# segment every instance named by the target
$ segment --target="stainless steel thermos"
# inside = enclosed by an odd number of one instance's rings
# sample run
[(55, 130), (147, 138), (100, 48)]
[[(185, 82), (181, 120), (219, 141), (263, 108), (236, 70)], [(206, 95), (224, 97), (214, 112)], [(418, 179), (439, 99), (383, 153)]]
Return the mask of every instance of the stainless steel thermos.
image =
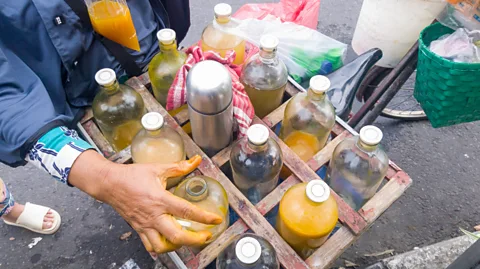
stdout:
[(196, 143), (208, 156), (212, 156), (227, 146), (232, 142), (233, 132), (233, 108), (232, 103), (233, 97), (231, 77), (227, 69), (221, 64), (215, 61), (206, 60), (198, 63), (189, 71), (186, 84), (188, 109), (189, 116), (192, 128), (193, 139)]

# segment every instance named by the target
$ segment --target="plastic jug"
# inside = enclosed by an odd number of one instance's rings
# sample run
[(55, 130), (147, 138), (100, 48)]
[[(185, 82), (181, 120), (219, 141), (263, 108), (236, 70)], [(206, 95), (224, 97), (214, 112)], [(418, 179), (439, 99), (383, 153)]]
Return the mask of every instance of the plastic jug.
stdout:
[(212, 23), (205, 28), (202, 34), (202, 41), (201, 43), (202, 51), (213, 51), (218, 52), (224, 58), (228, 50), (234, 50), (236, 53), (236, 57), (233, 63), (236, 64), (242, 64), (244, 60), (245, 50), (245, 41), (241, 38), (231, 34), (228, 34), (218, 29), (219, 25), (226, 28), (233, 27), (233, 21), (231, 21), (231, 17), (232, 9), (230, 5), (221, 2), (214, 7), (215, 18)]
[(240, 191), (254, 204), (256, 204), (276, 187), (279, 179), (279, 174), (283, 164), (281, 150), (277, 142), (269, 137), (269, 132), (268, 128), (261, 124), (257, 124), (250, 127), (247, 131), (247, 136), (236, 142), (231, 151), (230, 160), (233, 176), (233, 181)]
[[(170, 127), (164, 124), (164, 119), (161, 114), (154, 112), (146, 113), (142, 118), (142, 122), (143, 130), (139, 131), (132, 141), (131, 152), (133, 162), (138, 163), (148, 163), (169, 164), (181, 161), (186, 159), (185, 147), (181, 136), (174, 130)], [(167, 183), (167, 189), (176, 186), (183, 177), (177, 177), (175, 178), (168, 178)]]
[(350, 205), (353, 209), (358, 210), (375, 194), (386, 174), (389, 166), (389, 160), (387, 154), (378, 146), (383, 136), (382, 131), (378, 128), (372, 125), (361, 128), (359, 136), (348, 138), (341, 142), (335, 149), (331, 160), (329, 164), (328, 173), (326, 181), (332, 189)]
[(357, 54), (361, 54), (373, 48), (380, 48), (383, 52), (383, 58), (376, 64), (380, 66), (392, 68), (396, 66), (418, 39), (421, 31), (435, 20), (436, 16), (443, 10), (446, 5), (445, 0), (364, 0), (352, 42), (352, 47)]
[(232, 243), (225, 248), (219, 255), (217, 258), (216, 267), (218, 269), (279, 269), (280, 267), (276, 252), (272, 245), (266, 240), (258, 235), (247, 233), (248, 234), (239, 235), (234, 238)]
[(281, 105), (283, 97), (288, 79), (288, 72), (284, 63), (277, 55), (278, 38), (272, 35), (263, 35), (260, 41), (260, 51), (248, 59), (243, 68), (240, 78), (241, 83), (243, 84), (255, 110), (255, 114), (260, 118), (264, 117)]
[(188, 178), (178, 185), (174, 192), (175, 195), (184, 199), (206, 211), (216, 214), (219, 216), (223, 217), (223, 222), (218, 225), (207, 225), (192, 221), (191, 220), (179, 219), (179, 223), (186, 229), (196, 232), (206, 230), (212, 233), (212, 237), (205, 243), (207, 244), (213, 242), (222, 233), (226, 230), (229, 224), (229, 205), (226, 191), (218, 181), (212, 178), (204, 176), (193, 176), (195, 177)]
[(112, 69), (106, 68), (98, 71), (95, 76), (96, 81), (100, 86), (100, 90), (95, 97), (92, 106), (93, 115), (101, 130), (105, 137), (117, 152), (122, 150), (131, 144), (132, 139), (142, 128), (141, 119), (145, 112), (144, 102), (140, 94), (130, 87), (126, 85), (118, 84), (115, 73)]
[(320, 247), (327, 239), (329, 234), (333, 231), (338, 220), (338, 210), (336, 201), (330, 194), (330, 189), (326, 183), (321, 180), (313, 180), (308, 183), (301, 183), (294, 186), (287, 190), (280, 202), (276, 228), (279, 233), (292, 247), (301, 257), (306, 258), (312, 254), (316, 248)]

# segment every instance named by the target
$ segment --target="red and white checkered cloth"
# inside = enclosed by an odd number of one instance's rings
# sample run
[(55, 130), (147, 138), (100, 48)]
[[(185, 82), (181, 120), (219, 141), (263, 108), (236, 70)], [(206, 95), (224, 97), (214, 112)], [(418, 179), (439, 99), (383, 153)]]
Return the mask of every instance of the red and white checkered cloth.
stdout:
[[(176, 77), (169, 91), (167, 101), (167, 110), (172, 110), (178, 108), (187, 102), (186, 97), (186, 80), (189, 70), (198, 62), (206, 60), (214, 60), (224, 65), (230, 73), (232, 79), (233, 101), (233, 114), (239, 137), (245, 136), (254, 116), (254, 109), (249, 98), (244, 89), (244, 86), (240, 83), (239, 78), (241, 72), (242, 66), (233, 64), (236, 55), (234, 50), (227, 52), (226, 57), (222, 58), (218, 53), (211, 51), (203, 52), (198, 45), (194, 45), (187, 50), (186, 52), (188, 56), (186, 62), (177, 73)], [(258, 48), (253, 45), (247, 43), (246, 50), (245, 59), (258, 52)]]

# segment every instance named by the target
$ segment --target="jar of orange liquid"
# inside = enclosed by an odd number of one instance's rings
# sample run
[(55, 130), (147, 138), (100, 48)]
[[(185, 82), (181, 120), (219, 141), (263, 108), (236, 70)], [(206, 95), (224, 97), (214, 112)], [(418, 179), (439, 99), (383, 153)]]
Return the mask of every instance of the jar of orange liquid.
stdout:
[[(169, 164), (181, 161), (186, 159), (185, 147), (181, 136), (172, 128), (164, 124), (164, 119), (161, 114), (154, 112), (146, 113), (142, 118), (142, 123), (143, 129), (135, 137), (132, 142), (131, 151), (133, 163), (148, 163)], [(181, 181), (183, 177), (167, 178), (167, 189), (176, 186)]]
[(245, 41), (241, 38), (237, 36), (223, 32), (218, 28), (223, 27), (229, 28), (234, 26), (231, 17), (232, 9), (230, 5), (223, 3), (221, 3), (214, 6), (215, 18), (212, 23), (205, 28), (202, 34), (202, 41), (201, 43), (202, 51), (213, 51), (218, 52), (224, 58), (228, 50), (234, 50), (236, 53), (236, 57), (233, 63), (236, 64), (242, 64), (244, 60), (245, 48)]
[(286, 242), (289, 243), (296, 252), (305, 259), (313, 253), (315, 249), (321, 246), (327, 239), (329, 235), (333, 230), (338, 220), (338, 210), (336, 201), (330, 194), (330, 189), (326, 183), (321, 180), (313, 180), (308, 183), (300, 183), (290, 188), (284, 195), (280, 202), (276, 228), (279, 233)]
[(87, 6), (90, 19), (95, 32), (113, 41), (133, 50), (140, 51), (140, 47), (134, 25), (132, 20), (130, 11), (125, 0), (85, 0)]
[(297, 94), (289, 102), (286, 107), (283, 121), (280, 133), (280, 137), (304, 162), (308, 161), (319, 151), (325, 146), (335, 123), (335, 110), (333, 106), (326, 96), (326, 92), (330, 87), (330, 82), (327, 77), (318, 75), (313, 77), (310, 81), (310, 87), (307, 92)]

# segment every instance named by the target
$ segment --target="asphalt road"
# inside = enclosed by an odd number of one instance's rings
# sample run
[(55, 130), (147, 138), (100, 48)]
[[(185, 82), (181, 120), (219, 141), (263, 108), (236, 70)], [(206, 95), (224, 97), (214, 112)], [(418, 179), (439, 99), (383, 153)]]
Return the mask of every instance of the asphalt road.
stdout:
[[(458, 227), (469, 228), (480, 222), (480, 217), (477, 199), (480, 188), (478, 159), (480, 147), (477, 135), (480, 131), (480, 124), (472, 123), (439, 129), (433, 129), (428, 122), (402, 122), (384, 119), (379, 119), (376, 124), (384, 131), (383, 145), (391, 158), (413, 178), (414, 184), (401, 199), (394, 204), (361, 238), (355, 245), (347, 250), (337, 264), (342, 265), (345, 259), (361, 265), (368, 264), (378, 258), (367, 258), (363, 255), (393, 249), (397, 254), (459, 235)], [(52, 207), (60, 213), (63, 221), (61, 229), (54, 236), (43, 236), (21, 229), (0, 225), (0, 268), (110, 268), (118, 268), (131, 258), (141, 268), (151, 268), (153, 263), (135, 232), (126, 242), (118, 238), (124, 233), (132, 230), (109, 206), (99, 203), (77, 190), (58, 183), (42, 171), (30, 166), (14, 169), (0, 165), (0, 175), (12, 190), (17, 201), (24, 202), (28, 201)], [(350, 43), (362, 1), (358, 0), (322, 0), (319, 29), (323, 33), (346, 43)], [(192, 26), (184, 44), (191, 44), (198, 39), (203, 28), (212, 18), (212, 10), (217, 1), (191, 0)], [(40, 236), (43, 240), (31, 249), (26, 246), (35, 238)], [(228, 0), (235, 10), (246, 1)], [(354, 54), (350, 50), (349, 59), (353, 58)], [(259, 0), (247, 2), (266, 2)]]

